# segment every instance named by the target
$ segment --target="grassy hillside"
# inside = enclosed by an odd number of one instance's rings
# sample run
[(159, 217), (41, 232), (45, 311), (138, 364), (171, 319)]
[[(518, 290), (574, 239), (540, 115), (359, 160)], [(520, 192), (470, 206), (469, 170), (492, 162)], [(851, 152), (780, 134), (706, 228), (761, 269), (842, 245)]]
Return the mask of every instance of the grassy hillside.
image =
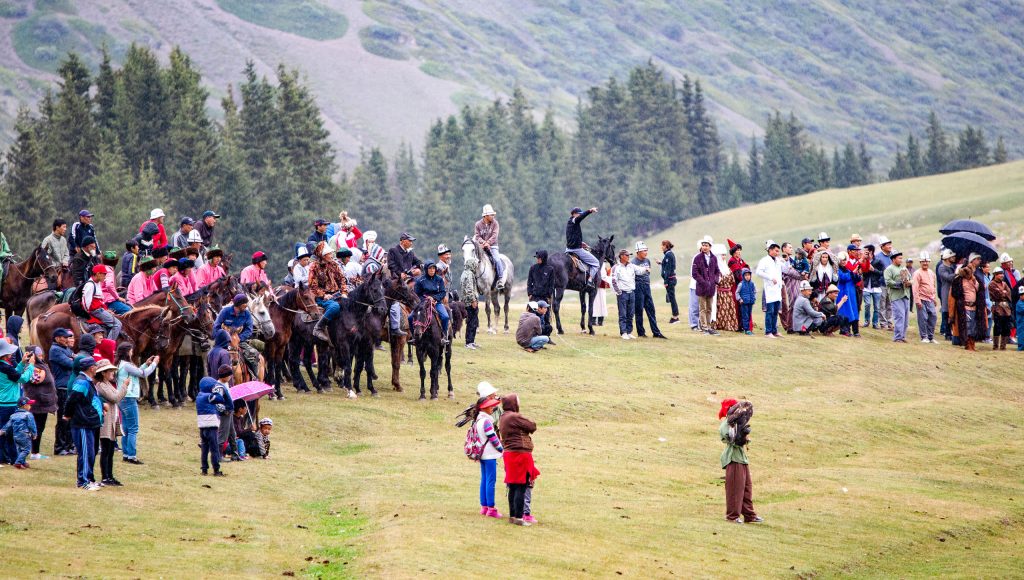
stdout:
[[(93, 56), (104, 41), (116, 49), (137, 40), (165, 52), (178, 43), (197, 60), (218, 90), (235, 79), (249, 57), (270, 70), (280, 59), (307, 72), (328, 117), (339, 148), (351, 159), (365, 143), (395, 147), (402, 140), (417, 142), (430, 121), (471, 100), (507, 93), (519, 83), (531, 98), (570, 119), (576, 100), (587, 88), (651, 58), (674, 74), (701, 76), (727, 139), (745, 143), (772, 109), (795, 110), (815, 138), (828, 146), (863, 135), (876, 156), (890, 155), (909, 129), (919, 130), (933, 107), (949, 125), (971, 124), (1007, 138), (1012, 154), (1024, 153), (1024, 131), (1019, 124), (1024, 78), (1011, 64), (1024, 59), (1024, 14), (1013, 0), (944, 5), (941, 11), (925, 0), (864, 3), (830, 0), (763, 2), (740, 0), (725, 3), (706, 0), (620, 3), (612, 0), (502, 3), (459, 0), (441, 2), (310, 0), (167, 0), (162, 2), (37, 0), (0, 0), (0, 65), (24, 78), (47, 79), (61, 53), (71, 47)], [(11, 103), (0, 108), (0, 129), (12, 127)], [(14, 90), (6, 80), (0, 89)]]
[(763, 255), (764, 240), (789, 241), (797, 245), (803, 237), (817, 238), (820, 231), (828, 232), (835, 245), (846, 245), (851, 234), (859, 233), (867, 243), (877, 242), (881, 235), (891, 236), (895, 247), (915, 257), (922, 249), (936, 254), (942, 236), (937, 229), (952, 219), (971, 217), (989, 225), (998, 236), (995, 246), (1024, 262), (1024, 161), (999, 166), (843, 190), (828, 190), (751, 206), (746, 206), (681, 222), (666, 231), (651, 235), (648, 240), (672, 239), (680, 251), (691, 257), (698, 248), (697, 240), (707, 233), (723, 244), (728, 238), (745, 245), (744, 258), (751, 264)]

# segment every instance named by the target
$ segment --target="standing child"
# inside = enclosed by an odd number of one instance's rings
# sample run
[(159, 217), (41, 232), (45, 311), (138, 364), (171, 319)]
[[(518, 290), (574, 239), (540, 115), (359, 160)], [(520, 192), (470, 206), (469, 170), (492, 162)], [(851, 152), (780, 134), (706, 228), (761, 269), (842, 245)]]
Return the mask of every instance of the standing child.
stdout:
[(533, 525), (524, 520), (526, 492), (540, 474), (534, 463), (532, 452), (534, 447), (531, 436), (536, 430), (536, 423), (522, 416), (519, 411), (519, 400), (517, 395), (513, 393), (502, 398), (503, 413), (499, 422), (499, 429), (501, 433), (505, 450), (503, 457), (505, 470), (505, 482), (508, 486), (510, 513), (510, 523), (522, 526)]
[(499, 406), (499, 400), (492, 398), (485, 398), (478, 405), (478, 412), (474, 425), (478, 439), (483, 442), (483, 449), (479, 460), (481, 472), (480, 495), (481, 515), (496, 518), (503, 518), (495, 506), (495, 495), (497, 460), (501, 457), (504, 450), (497, 436), (493, 420), (490, 414), (492, 410)]
[(18, 469), (25, 469), (29, 467), (27, 460), (32, 450), (32, 443), (38, 436), (36, 425), (31, 409), (35, 401), (22, 396), (18, 403), (19, 410), (14, 412), (0, 429), (0, 437), (9, 434), (14, 438), (16, 450), (16, 457), (13, 466)]
[(124, 398), (130, 385), (130, 380), (125, 377), (118, 387), (116, 380), (117, 368), (108, 359), (101, 359), (98, 363), (96, 372), (95, 387), (103, 402), (103, 420), (100, 429), (100, 446), (101, 486), (123, 486), (113, 475), (113, 459), (117, 437), (122, 434), (121, 419), (119, 405)]
[[(31, 381), (34, 373), (35, 356), (33, 351), (24, 353), (16, 364), (14, 356), (18, 351), (18, 347), (6, 340), (0, 340), (0, 425), (5, 424), (12, 415), (18, 412), (19, 402), (23, 395), (22, 390), (22, 385)], [(10, 432), (0, 438), (0, 464), (6, 463), (15, 464), (17, 454), (13, 437)]]
[(201, 447), (201, 475), (208, 475), (209, 463), (212, 462), (214, 470), (214, 476), (225, 476), (220, 467), (220, 453), (218, 441), (219, 424), (218, 405), (224, 405), (225, 401), (218, 395), (213, 393), (213, 388), (217, 383), (216, 379), (209, 377), (203, 377), (200, 382), (198, 395), (196, 399), (197, 422), (200, 433)]
[(753, 411), (752, 405), (748, 401), (738, 402), (734, 399), (722, 400), (719, 416), (721, 420), (719, 431), (721, 441), (727, 445), (721, 456), (721, 464), (725, 472), (726, 508), (726, 520), (735, 523), (761, 523), (764, 519), (756, 515), (752, 501), (752, 487), (745, 450), (750, 430), (748, 423)]
[(751, 279), (751, 271), (745, 267), (741, 272), (742, 278), (736, 290), (736, 298), (739, 304), (740, 312), (740, 327), (745, 335), (752, 335), (752, 310), (753, 306), (756, 302), (756, 288)]

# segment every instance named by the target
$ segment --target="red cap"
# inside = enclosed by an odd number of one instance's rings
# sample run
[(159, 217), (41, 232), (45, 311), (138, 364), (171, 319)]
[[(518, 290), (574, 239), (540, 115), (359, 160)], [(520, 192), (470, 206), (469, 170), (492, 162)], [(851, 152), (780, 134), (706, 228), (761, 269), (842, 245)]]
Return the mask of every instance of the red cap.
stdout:
[(106, 266), (99, 264), (93, 266), (91, 270), (92, 274), (107, 273), (107, 271)]
[(257, 263), (262, 260), (266, 259), (266, 255), (261, 251), (256, 251), (252, 256), (252, 263)]
[(500, 401), (497, 399), (488, 399), (483, 402), (479, 404), (479, 410), (485, 410), (490, 409), (499, 405)]
[(730, 407), (738, 403), (738, 401), (734, 399), (726, 399), (721, 402), (721, 406), (720, 411), (718, 417), (720, 419), (725, 418), (727, 414)]

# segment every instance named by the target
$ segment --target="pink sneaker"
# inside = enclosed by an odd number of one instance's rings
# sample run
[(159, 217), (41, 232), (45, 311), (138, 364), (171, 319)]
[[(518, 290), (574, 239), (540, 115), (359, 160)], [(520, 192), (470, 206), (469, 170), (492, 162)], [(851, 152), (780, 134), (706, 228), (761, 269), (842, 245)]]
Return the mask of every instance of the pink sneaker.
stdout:
[(495, 508), (489, 508), (488, 511), (487, 516), (493, 518), (500, 518), (498, 519), (505, 517)]
[(486, 506), (481, 506), (480, 513), (480, 514), (485, 516), (489, 514), (490, 508)]
[(535, 524), (539, 522), (531, 515), (525, 515), (523, 519), (526, 523)]

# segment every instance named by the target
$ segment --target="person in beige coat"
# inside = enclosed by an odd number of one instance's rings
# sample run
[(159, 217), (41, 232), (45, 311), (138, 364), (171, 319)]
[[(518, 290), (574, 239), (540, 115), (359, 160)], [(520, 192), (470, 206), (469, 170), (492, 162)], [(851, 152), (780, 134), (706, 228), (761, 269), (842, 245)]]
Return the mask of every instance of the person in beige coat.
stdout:
[(117, 437), (123, 434), (119, 406), (120, 401), (124, 398), (130, 385), (130, 380), (126, 378), (121, 384), (115, 386), (117, 368), (108, 359), (101, 359), (98, 363), (95, 387), (103, 403), (103, 422), (100, 428), (100, 443), (101, 447), (100, 462), (102, 478), (101, 485), (106, 486), (123, 486), (113, 475), (113, 459)]

